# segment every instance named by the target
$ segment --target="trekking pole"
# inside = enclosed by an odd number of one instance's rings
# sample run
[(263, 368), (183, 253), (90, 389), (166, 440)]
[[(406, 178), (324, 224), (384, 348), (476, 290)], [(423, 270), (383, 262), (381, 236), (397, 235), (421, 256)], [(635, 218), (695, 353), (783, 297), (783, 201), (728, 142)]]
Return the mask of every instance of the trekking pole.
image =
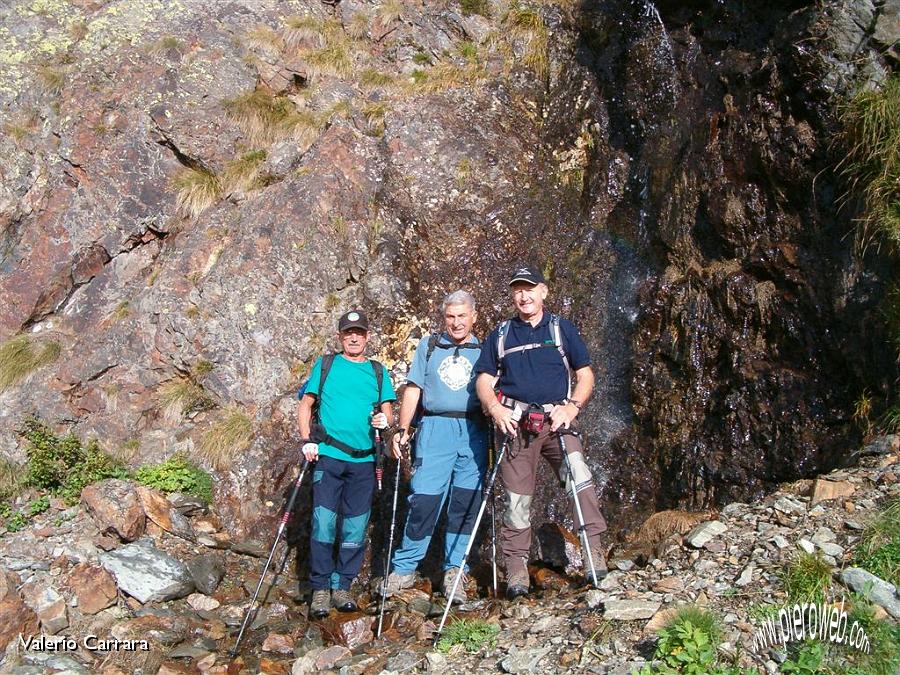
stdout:
[(271, 550), (243, 621), (234, 647), (229, 654), (233, 658), (237, 655), (240, 643), (253, 615), (258, 608), (253, 608), (262, 587), (264, 579), (273, 559), (278, 544), (287, 526), (304, 477), (310, 462), (304, 458), (299, 475), (296, 481), (278, 528)]
[(391, 521), (387, 551), (381, 589), (381, 599), (379, 611), (379, 616), (376, 637), (380, 637), (382, 629), (385, 608), (387, 580), (390, 567), (396, 520), (400, 477), (401, 473), (401, 461), (397, 458)]
[(463, 577), (466, 563), (471, 551), (480, 522), (482, 518), (495, 481), (501, 463), (510, 441), (510, 437), (506, 436), (499, 452), (496, 463), (493, 467), (488, 481), (484, 489), (483, 497), (474, 524), (458, 573), (455, 577), (434, 641), (435, 646), (439, 639), (445, 623), (461, 578)]
[(578, 497), (578, 492), (574, 472), (566, 448), (564, 437), (567, 433), (575, 433), (567, 430), (559, 429), (557, 432), (562, 453), (565, 460), (570, 482), (574, 504), (574, 508), (576, 513), (582, 545), (589, 565), (591, 576), (595, 588), (599, 588), (599, 583), (597, 578), (596, 571), (584, 521), (583, 512)]
[[(493, 595), (495, 599), (498, 597), (498, 585), (497, 562), (495, 506), (493, 497), (491, 493), (490, 497), (491, 537), (491, 555), (492, 569)], [(493, 470), (494, 462), (495, 440), (496, 438), (494, 424), (490, 425), (490, 437), (488, 446), (489, 460), (489, 465)]]
[[(375, 444), (377, 455), (376, 460), (375, 473), (378, 493), (382, 491), (383, 484), (384, 462), (384, 455), (381, 431), (378, 427), (374, 429)], [(373, 415), (378, 414), (380, 406), (376, 402), (373, 406)]]

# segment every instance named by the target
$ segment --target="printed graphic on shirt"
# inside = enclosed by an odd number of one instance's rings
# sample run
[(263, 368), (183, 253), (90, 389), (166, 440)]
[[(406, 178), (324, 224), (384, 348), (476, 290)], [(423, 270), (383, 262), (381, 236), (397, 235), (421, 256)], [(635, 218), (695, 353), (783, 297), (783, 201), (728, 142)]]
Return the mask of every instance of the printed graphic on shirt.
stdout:
[(438, 369), (438, 373), (442, 382), (453, 391), (457, 391), (466, 387), (471, 378), (473, 368), (472, 364), (468, 359), (451, 355), (444, 359), (441, 363)]

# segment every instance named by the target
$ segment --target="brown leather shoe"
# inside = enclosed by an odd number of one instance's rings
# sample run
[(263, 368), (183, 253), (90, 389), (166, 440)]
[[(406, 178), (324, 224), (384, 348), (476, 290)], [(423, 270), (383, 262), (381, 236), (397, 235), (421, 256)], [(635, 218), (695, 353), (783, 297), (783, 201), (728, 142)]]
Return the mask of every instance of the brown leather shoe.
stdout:
[[(594, 569), (598, 582), (608, 575), (608, 569), (605, 554), (605, 546), (600, 543), (595, 543), (590, 546), (591, 556), (594, 565)], [(591, 582), (589, 564), (589, 562), (586, 555), (583, 561), (585, 574)]]
[(359, 610), (357, 604), (348, 590), (340, 589), (333, 589), (331, 596), (332, 605), (341, 612), (351, 612)]
[(324, 618), (329, 614), (331, 602), (331, 592), (326, 588), (321, 590), (314, 590), (312, 596), (309, 614), (311, 619), (320, 619)]
[(528, 595), (530, 591), (530, 579), (526, 568), (525, 570), (516, 570), (507, 575), (507, 583), (506, 596), (508, 600), (513, 600), (519, 597)]

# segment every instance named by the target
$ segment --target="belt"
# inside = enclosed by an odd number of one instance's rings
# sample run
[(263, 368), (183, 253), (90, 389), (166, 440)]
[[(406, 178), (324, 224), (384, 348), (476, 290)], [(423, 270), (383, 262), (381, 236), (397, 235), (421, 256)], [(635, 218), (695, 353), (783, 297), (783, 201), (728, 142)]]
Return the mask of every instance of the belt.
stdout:
[(423, 410), (422, 417), (430, 417), (434, 416), (461, 419), (484, 421), (484, 415), (481, 410), (458, 412), (460, 411), (435, 412), (427, 410)]
[(508, 397), (504, 395), (500, 395), (497, 400), (506, 407), (511, 409), (516, 408), (520, 410), (524, 413), (529, 411), (529, 409), (539, 408), (545, 415), (549, 415), (552, 410), (558, 403), (535, 404), (531, 404)]

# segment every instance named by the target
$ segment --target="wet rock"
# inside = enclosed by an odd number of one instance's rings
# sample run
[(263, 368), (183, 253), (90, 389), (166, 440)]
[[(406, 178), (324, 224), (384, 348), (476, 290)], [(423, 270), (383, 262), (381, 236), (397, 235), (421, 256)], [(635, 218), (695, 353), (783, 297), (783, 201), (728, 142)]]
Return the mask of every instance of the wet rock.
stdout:
[(48, 578), (34, 580), (22, 586), (20, 592), (26, 604), (34, 610), (40, 620), (43, 631), (52, 635), (69, 626), (68, 617), (65, 600), (49, 582)]
[(219, 585), (225, 573), (224, 561), (220, 555), (212, 554), (205, 554), (192, 559), (187, 562), (187, 567), (198, 591), (204, 594), (209, 595), (213, 593)]
[(604, 619), (622, 621), (629, 621), (645, 619), (649, 619), (659, 610), (661, 603), (652, 601), (633, 599), (634, 600), (609, 600), (604, 603)]
[(194, 583), (188, 570), (180, 561), (159, 550), (150, 541), (143, 540), (102, 555), (100, 559), (101, 564), (114, 578), (119, 589), (143, 603), (164, 601), (183, 597), (194, 591)]
[(17, 640), (19, 635), (38, 635), (38, 616), (23, 600), (16, 590), (20, 582), (16, 575), (0, 568), (0, 650), (5, 649), (10, 642)]
[(82, 490), (81, 501), (85, 508), (102, 532), (114, 533), (122, 540), (127, 542), (134, 541), (144, 533), (146, 522), (146, 517), (139, 497), (132, 482), (118, 479), (107, 479), (87, 486)]
[(337, 642), (351, 649), (370, 642), (374, 639), (373, 626), (376, 618), (358, 613), (344, 613), (332, 612), (322, 623), (324, 629)]
[(900, 619), (900, 599), (897, 595), (897, 590), (895, 586), (863, 569), (851, 567), (843, 570), (840, 575), (841, 582), (854, 591), (862, 594), (869, 598), (872, 602), (882, 607), (895, 619)]
[(728, 527), (720, 521), (716, 520), (699, 524), (690, 531), (684, 538), (685, 543), (694, 548), (701, 548), (715, 537), (727, 531)]
[(519, 650), (514, 647), (509, 650), (508, 655), (502, 660), (500, 664), (504, 672), (511, 673), (527, 673), (540, 672), (539, 665), (540, 661), (551, 651), (552, 647)]
[(79, 563), (68, 575), (68, 583), (77, 598), (79, 611), (85, 614), (92, 615), (114, 604), (119, 596), (114, 579), (106, 570), (99, 566), (86, 563)]
[(813, 483), (812, 494), (810, 500), (810, 507), (814, 506), (822, 502), (852, 496), (856, 490), (856, 486), (848, 481), (834, 481), (822, 479), (818, 479)]
[(567, 573), (572, 573), (581, 567), (582, 559), (580, 544), (577, 536), (566, 528), (554, 522), (543, 523), (536, 531), (537, 547), (537, 559), (546, 565), (563, 570)]

